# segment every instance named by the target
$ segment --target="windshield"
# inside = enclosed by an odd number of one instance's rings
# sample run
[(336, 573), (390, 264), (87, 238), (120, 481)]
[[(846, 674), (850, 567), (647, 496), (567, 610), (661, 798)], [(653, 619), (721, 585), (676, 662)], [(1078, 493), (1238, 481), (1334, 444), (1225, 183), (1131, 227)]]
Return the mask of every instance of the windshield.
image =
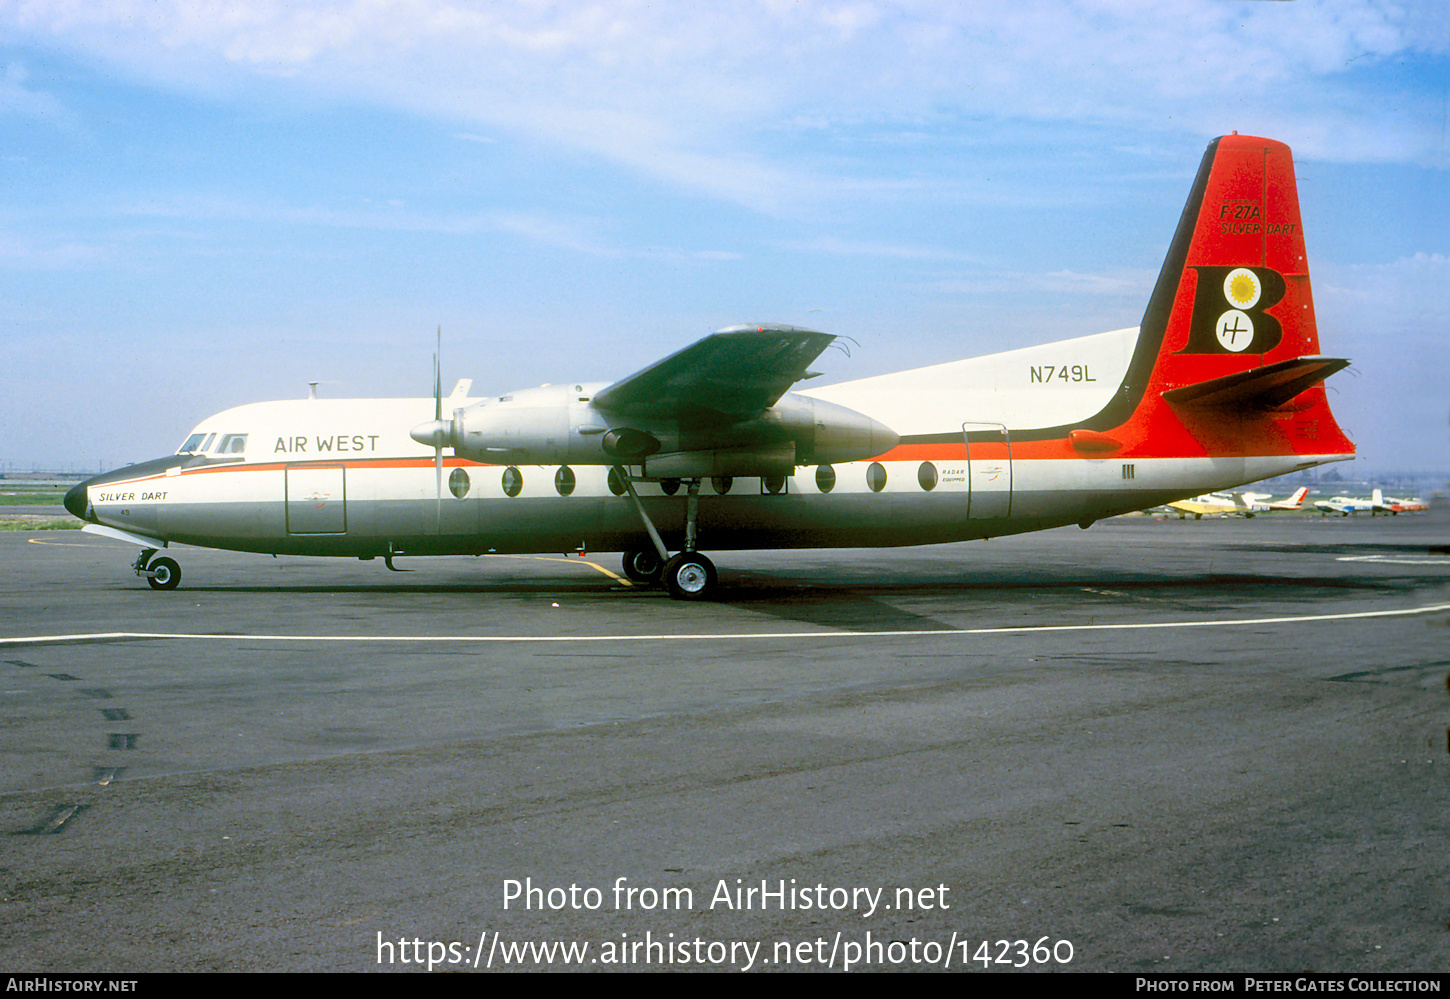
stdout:
[(248, 434), (228, 434), (223, 437), (217, 450), (217, 454), (244, 454)]

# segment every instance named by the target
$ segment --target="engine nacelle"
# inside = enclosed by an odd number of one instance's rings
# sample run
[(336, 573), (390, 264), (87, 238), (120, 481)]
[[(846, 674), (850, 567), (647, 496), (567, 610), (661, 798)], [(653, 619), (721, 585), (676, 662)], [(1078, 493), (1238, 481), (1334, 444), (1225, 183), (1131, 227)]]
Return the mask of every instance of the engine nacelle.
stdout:
[(790, 440), (773, 444), (753, 447), (704, 449), (668, 454), (653, 455), (644, 459), (642, 467), (645, 478), (675, 478), (684, 479), (720, 477), (779, 476), (792, 474), (796, 465), (795, 446)]
[(895, 431), (864, 414), (836, 404), (793, 393), (787, 393), (763, 415), (764, 422), (778, 427), (784, 436), (796, 443), (796, 465), (844, 463), (879, 456), (897, 445), (901, 438)]
[(893, 448), (900, 438), (893, 430), (865, 415), (835, 404), (788, 392), (757, 418), (727, 424), (636, 419), (597, 409), (590, 401), (595, 386), (548, 386), (516, 392), (456, 410), (452, 419), (422, 423), (410, 432), (414, 440), (431, 447), (452, 447), (457, 456), (493, 464), (571, 464), (642, 465), (649, 476), (688, 478), (718, 475), (787, 475), (797, 465), (847, 462), (873, 457)]

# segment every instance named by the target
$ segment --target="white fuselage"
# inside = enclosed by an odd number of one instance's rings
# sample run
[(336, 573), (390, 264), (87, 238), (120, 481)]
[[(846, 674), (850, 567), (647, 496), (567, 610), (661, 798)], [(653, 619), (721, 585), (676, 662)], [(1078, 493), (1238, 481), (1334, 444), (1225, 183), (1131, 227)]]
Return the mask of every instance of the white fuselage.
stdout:
[[(873, 547), (982, 538), (1094, 520), (1286, 472), (1345, 456), (1160, 454), (1142, 446), (1113, 452), (1048, 444), (1051, 431), (1090, 418), (1121, 392), (1138, 334), (1137, 328), (829, 386), (800, 393), (863, 413), (895, 430), (902, 442), (882, 456), (835, 465), (795, 467), (793, 475), (707, 480), (699, 494), (700, 548)], [(195, 428), (203, 449), (101, 476), (87, 487), (88, 515), (95, 523), (148, 539), (256, 552), (358, 555), (623, 550), (642, 537), (641, 519), (605, 464), (516, 465), (475, 462), (444, 454), (440, 476), (433, 449), (410, 438), (409, 429), (433, 417), (433, 399), (305, 400), (244, 405), (210, 417)], [(644, 506), (671, 548), (680, 547), (687, 503), (677, 481), (639, 482)], [(481, 401), (457, 396), (443, 400), (451, 410)]]

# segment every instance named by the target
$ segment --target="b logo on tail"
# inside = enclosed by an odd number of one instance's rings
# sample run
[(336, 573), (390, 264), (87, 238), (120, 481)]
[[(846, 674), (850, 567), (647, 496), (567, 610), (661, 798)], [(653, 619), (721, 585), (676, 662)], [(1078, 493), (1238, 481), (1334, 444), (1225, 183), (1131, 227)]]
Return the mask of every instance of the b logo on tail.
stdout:
[(1283, 331), (1279, 321), (1266, 311), (1283, 300), (1286, 289), (1284, 278), (1278, 271), (1263, 267), (1191, 266), (1198, 276), (1188, 342), (1180, 354), (1262, 354), (1276, 347), (1282, 341)]

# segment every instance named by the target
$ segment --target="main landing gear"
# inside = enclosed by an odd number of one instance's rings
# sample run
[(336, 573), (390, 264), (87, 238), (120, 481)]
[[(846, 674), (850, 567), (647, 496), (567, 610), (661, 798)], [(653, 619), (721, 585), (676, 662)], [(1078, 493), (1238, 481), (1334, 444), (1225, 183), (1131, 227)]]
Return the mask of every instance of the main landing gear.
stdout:
[(707, 557), (697, 552), (685, 551), (675, 555), (665, 564), (663, 574), (665, 583), (672, 597), (676, 599), (693, 600), (705, 599), (712, 594), (717, 582), (717, 573), (714, 565)]
[(181, 579), (181, 569), (176, 561), (168, 557), (163, 557), (152, 560), (158, 549), (150, 548), (142, 551), (133, 565), (136, 575), (146, 577), (149, 584), (153, 589), (170, 590), (177, 588)]
[(627, 578), (637, 583), (656, 584), (662, 579), (665, 565), (668, 559), (661, 559), (652, 544), (647, 546), (639, 546), (626, 550), (623, 556), (623, 570)]
[(623, 569), (627, 577), (636, 582), (653, 584), (662, 580), (672, 598), (686, 600), (702, 600), (711, 596), (717, 582), (717, 573), (712, 561), (695, 550), (697, 531), (699, 479), (687, 480), (687, 512), (684, 550), (671, 556), (639, 499), (631, 475), (621, 466), (617, 471), (649, 537), (649, 545), (638, 545), (625, 551), (623, 558)]

